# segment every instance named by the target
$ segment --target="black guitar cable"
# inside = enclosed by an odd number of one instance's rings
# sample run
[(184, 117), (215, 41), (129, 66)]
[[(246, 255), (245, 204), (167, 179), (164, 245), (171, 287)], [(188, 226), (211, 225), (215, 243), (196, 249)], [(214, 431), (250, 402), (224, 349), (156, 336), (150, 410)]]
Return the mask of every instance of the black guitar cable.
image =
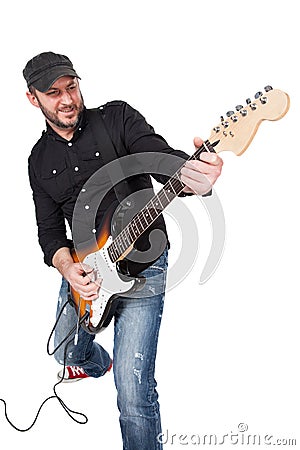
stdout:
[[(89, 315), (87, 311), (82, 318), (78, 320), (78, 322), (69, 332), (65, 337), (57, 346), (51, 353), (50, 348), (50, 341), (61, 316), (65, 308), (70, 301), (70, 299), (68, 299), (63, 306), (58, 316), (49, 336), (47, 343), (47, 351), (48, 355), (52, 355), (69, 339), (69, 340), (66, 344), (64, 352), (64, 364), (62, 376), (60, 380), (53, 386), (54, 395), (47, 397), (41, 404), (31, 425), (26, 428), (22, 429), (16, 426), (9, 418), (7, 412), (7, 405), (4, 399), (0, 398), (0, 400), (4, 405), (4, 414), (6, 419), (11, 426), (16, 430), (20, 432), (24, 432), (28, 431), (33, 428), (37, 420), (42, 408), (46, 402), (52, 399), (57, 399), (63, 408), (72, 420), (79, 424), (85, 424), (89, 421), (86, 415), (80, 412), (75, 411), (69, 408), (62, 399), (57, 393), (56, 389), (59, 384), (62, 383), (64, 378), (66, 367), (67, 350), (68, 346), (74, 338), (70, 338), (74, 331), (78, 330), (78, 325), (80, 325), (86, 320)], [(80, 417), (83, 419), (76, 418), (76, 416)]]

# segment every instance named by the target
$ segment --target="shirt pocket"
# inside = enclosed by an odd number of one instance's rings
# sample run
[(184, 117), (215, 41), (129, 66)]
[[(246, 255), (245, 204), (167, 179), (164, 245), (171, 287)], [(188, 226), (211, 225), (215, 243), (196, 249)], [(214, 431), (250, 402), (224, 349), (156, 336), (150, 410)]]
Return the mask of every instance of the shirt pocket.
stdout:
[(85, 150), (81, 157), (85, 172), (87, 176), (88, 177), (101, 167), (103, 166), (103, 160), (101, 155), (101, 151), (99, 146), (94, 146), (90, 148), (86, 150)]
[(66, 161), (60, 161), (53, 164), (53, 167), (43, 167), (41, 171), (41, 182), (45, 190), (54, 200), (59, 202), (68, 200), (70, 196), (73, 192), (74, 188), (70, 174), (70, 170), (67, 166)]

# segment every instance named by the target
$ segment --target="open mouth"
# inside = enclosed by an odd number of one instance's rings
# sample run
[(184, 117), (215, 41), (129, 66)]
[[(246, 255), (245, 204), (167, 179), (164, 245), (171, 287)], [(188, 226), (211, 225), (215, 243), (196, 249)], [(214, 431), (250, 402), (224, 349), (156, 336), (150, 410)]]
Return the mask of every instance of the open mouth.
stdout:
[(59, 109), (59, 112), (65, 115), (69, 115), (74, 113), (75, 109), (75, 107), (69, 107), (67, 108)]

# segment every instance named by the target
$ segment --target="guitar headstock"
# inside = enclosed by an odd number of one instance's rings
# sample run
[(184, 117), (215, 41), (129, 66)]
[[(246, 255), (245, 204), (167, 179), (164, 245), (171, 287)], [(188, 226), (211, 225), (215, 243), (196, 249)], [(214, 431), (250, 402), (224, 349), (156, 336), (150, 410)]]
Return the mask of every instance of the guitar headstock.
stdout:
[(280, 90), (273, 90), (271, 86), (266, 86), (264, 93), (260, 92), (256, 93), (253, 101), (246, 99), (246, 106), (238, 105), (235, 111), (229, 111), (224, 118), (221, 116), (221, 122), (213, 128), (209, 140), (217, 153), (223, 151), (231, 151), (239, 156), (247, 149), (253, 138), (260, 124), (264, 120), (275, 121), (281, 119), (288, 111), (290, 102), (288, 94)]

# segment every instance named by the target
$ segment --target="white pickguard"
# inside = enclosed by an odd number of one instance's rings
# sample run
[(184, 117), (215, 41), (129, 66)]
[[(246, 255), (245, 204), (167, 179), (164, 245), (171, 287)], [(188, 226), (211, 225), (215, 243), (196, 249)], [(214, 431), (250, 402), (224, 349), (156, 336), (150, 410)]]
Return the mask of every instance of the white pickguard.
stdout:
[(135, 283), (135, 280), (123, 281), (119, 276), (116, 267), (116, 263), (113, 263), (110, 258), (107, 249), (112, 241), (112, 237), (110, 236), (103, 247), (97, 251), (86, 256), (82, 263), (87, 264), (95, 270), (98, 278), (102, 278), (102, 282), (98, 298), (92, 302), (91, 308), (92, 312), (90, 319), (91, 324), (96, 327), (99, 323), (105, 310), (105, 308), (110, 298), (114, 295), (120, 295), (130, 290)]

